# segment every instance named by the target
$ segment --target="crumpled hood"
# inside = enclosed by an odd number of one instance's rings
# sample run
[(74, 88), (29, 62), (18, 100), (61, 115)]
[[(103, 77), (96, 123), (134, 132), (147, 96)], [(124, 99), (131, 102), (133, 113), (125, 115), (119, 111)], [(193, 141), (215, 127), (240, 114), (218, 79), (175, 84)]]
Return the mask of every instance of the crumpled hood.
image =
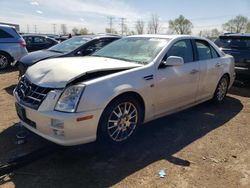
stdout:
[(115, 70), (131, 68), (141, 66), (141, 65), (124, 61), (107, 58), (97, 57), (69, 57), (65, 58), (60, 58), (44, 60), (28, 68), (28, 69), (25, 75), (31, 82), (35, 84), (43, 87), (54, 88), (63, 88), (70, 82), (81, 76), (85, 75), (87, 73), (91, 73), (106, 70)]
[(54, 52), (46, 50), (40, 50), (38, 51), (37, 51), (29, 53), (20, 59), (19, 61), (27, 66), (30, 66), (36, 63), (41, 60), (49, 58), (62, 56), (64, 54), (60, 53)]

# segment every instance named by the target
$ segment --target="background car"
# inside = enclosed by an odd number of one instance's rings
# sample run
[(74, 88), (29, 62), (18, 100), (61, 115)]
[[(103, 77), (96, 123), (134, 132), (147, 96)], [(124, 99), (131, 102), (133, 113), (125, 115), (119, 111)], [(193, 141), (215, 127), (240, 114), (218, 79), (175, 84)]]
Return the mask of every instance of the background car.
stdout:
[(77, 36), (73, 37), (46, 50), (42, 50), (30, 53), (19, 60), (18, 65), (20, 76), (24, 74), (28, 67), (38, 62), (39, 61), (50, 58), (63, 57), (84, 56), (89, 55), (94, 52), (98, 50), (108, 44), (116, 40), (121, 38), (120, 36), (106, 35), (87, 35), (83, 36)]
[(139, 35), (122, 38), (108, 45), (88, 57), (77, 57), (59, 58), (44, 60), (30, 67), (21, 79), (14, 91), (17, 113), (23, 125), (35, 133), (53, 142), (63, 145), (73, 145), (91, 142), (97, 140), (116, 144), (125, 142), (133, 135), (141, 124), (172, 113), (188, 108), (205, 101), (212, 100), (217, 103), (222, 103), (229, 89), (234, 81), (234, 57), (222, 53), (214, 43), (203, 38), (182, 35), (178, 36), (170, 35)]
[(243, 81), (250, 81), (250, 34), (224, 34), (226, 35), (219, 36), (219, 37), (215, 42), (221, 49), (224, 53), (232, 55), (235, 58), (235, 62), (236, 78)]
[(45, 49), (46, 49), (59, 43), (58, 41), (52, 38), (45, 36), (41, 35), (37, 35), (27, 34), (26, 35), (22, 35), (22, 36), (26, 42), (27, 46), (26, 47), (28, 51), (29, 52)]
[(12, 63), (15, 64), (15, 62), (28, 53), (26, 48), (26, 44), (24, 40), (16, 31), (13, 27), (5, 25), (0, 25), (0, 70), (5, 69)]

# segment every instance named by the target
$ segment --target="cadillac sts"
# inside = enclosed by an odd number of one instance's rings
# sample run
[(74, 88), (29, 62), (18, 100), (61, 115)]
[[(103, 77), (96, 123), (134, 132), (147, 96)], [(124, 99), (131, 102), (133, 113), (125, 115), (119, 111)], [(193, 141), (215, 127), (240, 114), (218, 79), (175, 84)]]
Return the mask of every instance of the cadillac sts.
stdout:
[(234, 60), (232, 56), (226, 55), (212, 42), (203, 38), (181, 35), (177, 36), (169, 35), (139, 35), (122, 38), (108, 45), (92, 55), (87, 57), (74, 57), (50, 59), (42, 61), (30, 67), (20, 80), (14, 91), (16, 110), (22, 124), (28, 129), (46, 139), (61, 145), (74, 145), (92, 142), (96, 140), (117, 144), (125, 142), (135, 135), (137, 128), (144, 123), (166, 115), (180, 111), (208, 100), (218, 103), (222, 102), (235, 79)]

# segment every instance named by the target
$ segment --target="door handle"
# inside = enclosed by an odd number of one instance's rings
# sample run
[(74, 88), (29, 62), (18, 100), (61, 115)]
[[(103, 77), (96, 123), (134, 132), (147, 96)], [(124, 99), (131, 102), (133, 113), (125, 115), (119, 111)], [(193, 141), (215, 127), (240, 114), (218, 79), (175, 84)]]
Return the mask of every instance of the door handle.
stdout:
[(218, 63), (214, 66), (216, 67), (220, 67), (221, 65), (222, 64)]
[(193, 69), (190, 73), (191, 74), (195, 74), (199, 72), (197, 69)]

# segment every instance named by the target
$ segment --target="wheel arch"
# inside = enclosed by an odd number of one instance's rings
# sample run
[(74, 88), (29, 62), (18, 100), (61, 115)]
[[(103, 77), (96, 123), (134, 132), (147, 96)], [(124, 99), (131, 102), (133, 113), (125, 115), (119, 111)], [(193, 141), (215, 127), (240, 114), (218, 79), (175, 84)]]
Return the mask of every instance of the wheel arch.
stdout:
[(8, 56), (9, 59), (10, 57), (10, 62), (13, 62), (14, 60), (14, 59), (8, 52), (1, 50), (0, 49), (0, 54), (4, 54)]
[(143, 98), (138, 92), (132, 91), (126, 91), (124, 92), (119, 94), (112, 98), (106, 105), (101, 115), (99, 120), (96, 134), (97, 136), (97, 140), (101, 139), (100, 138), (101, 131), (100, 122), (102, 118), (103, 114), (105, 111), (109, 106), (111, 104), (117, 100), (118, 100), (123, 97), (126, 96), (131, 96), (135, 98), (137, 100), (138, 100), (141, 107), (142, 113), (142, 122), (144, 122), (145, 114), (145, 103)]

